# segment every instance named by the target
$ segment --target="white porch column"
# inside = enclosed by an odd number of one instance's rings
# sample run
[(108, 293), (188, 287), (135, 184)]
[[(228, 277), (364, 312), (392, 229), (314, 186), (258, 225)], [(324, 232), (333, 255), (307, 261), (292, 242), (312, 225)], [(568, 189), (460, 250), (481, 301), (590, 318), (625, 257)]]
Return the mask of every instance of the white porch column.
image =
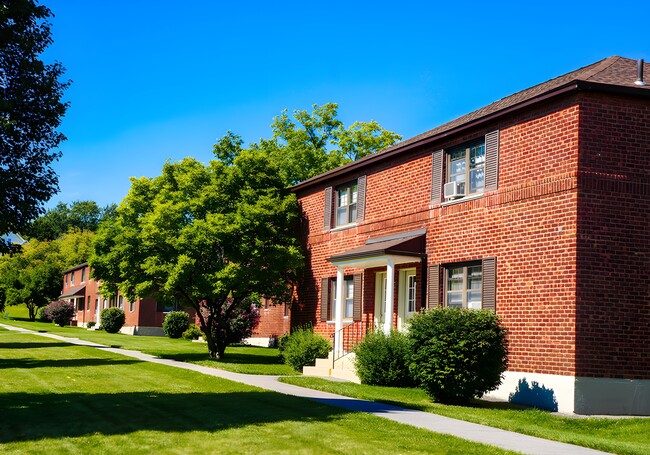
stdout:
[(343, 326), (343, 316), (344, 294), (344, 272), (343, 267), (339, 266), (337, 269), (337, 275), (336, 290), (334, 314), (335, 314), (335, 329), (334, 352), (336, 356), (340, 355), (343, 351), (343, 342), (341, 330)]
[(386, 335), (390, 334), (390, 332), (392, 327), (393, 317), (394, 289), (394, 269), (395, 267), (393, 258), (389, 256), (387, 259), (387, 270), (386, 277), (387, 281), (386, 286), (386, 301), (384, 319), (384, 326), (383, 330)]

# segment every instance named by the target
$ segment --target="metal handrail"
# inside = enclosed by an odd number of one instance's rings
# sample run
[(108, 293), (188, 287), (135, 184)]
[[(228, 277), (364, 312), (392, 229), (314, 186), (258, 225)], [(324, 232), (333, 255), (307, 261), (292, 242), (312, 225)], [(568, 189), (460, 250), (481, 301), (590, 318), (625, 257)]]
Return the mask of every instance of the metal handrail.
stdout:
[[(346, 350), (346, 345), (350, 347), (352, 342), (357, 343), (363, 339), (368, 330), (364, 330), (363, 327), (362, 321), (356, 321), (343, 326), (340, 330), (333, 332), (330, 336), (333, 348), (332, 353), (332, 368), (334, 368), (336, 361), (348, 355), (353, 351), (350, 350)], [(342, 336), (341, 351), (337, 353), (336, 344), (337, 335)]]

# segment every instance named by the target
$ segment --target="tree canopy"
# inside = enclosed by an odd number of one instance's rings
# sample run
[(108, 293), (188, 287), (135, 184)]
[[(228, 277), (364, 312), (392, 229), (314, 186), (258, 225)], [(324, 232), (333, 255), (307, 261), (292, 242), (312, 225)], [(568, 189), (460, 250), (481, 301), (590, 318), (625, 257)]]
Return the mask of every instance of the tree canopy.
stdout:
[(292, 292), (289, 286), (302, 264), (302, 255), (295, 235), (298, 214), (295, 196), (287, 188), (281, 176), (278, 164), (263, 153), (255, 150), (239, 150), (232, 159), (214, 160), (206, 166), (191, 158), (165, 164), (159, 177), (134, 179), (129, 193), (119, 206), (113, 221), (101, 224), (96, 237), (95, 252), (90, 261), (94, 277), (103, 281), (103, 292), (114, 293), (119, 289), (129, 301), (139, 297), (153, 296), (160, 301), (178, 301), (196, 309), (212, 357), (222, 357), (229, 342), (226, 329), (234, 317), (258, 295), (282, 300)]
[(60, 295), (62, 288), (62, 272), (66, 269), (84, 262), (90, 257), (94, 234), (88, 230), (83, 232), (70, 232), (53, 241), (44, 241), (32, 240), (22, 246), (20, 253), (10, 256), (6, 255), (0, 257), (0, 308), (9, 305), (25, 304), (28, 309), (30, 319), (34, 319), (37, 309), (56, 299)]
[(28, 224), (23, 232), (25, 236), (39, 240), (55, 240), (63, 234), (71, 230), (82, 231), (96, 231), (101, 221), (114, 217), (117, 205), (111, 204), (101, 209), (95, 201), (84, 200), (86, 201), (76, 201), (69, 204), (61, 202), (54, 208), (50, 209), (44, 214)]
[[(47, 7), (38, 5), (32, 0), (0, 0), (0, 177), (0, 178), (0, 234), (11, 232), (21, 232), (27, 223), (42, 212), (42, 204), (58, 191), (58, 180), (51, 164), (60, 157), (60, 152), (56, 149), (65, 136), (57, 130), (68, 105), (60, 100), (69, 82), (60, 80), (64, 72), (63, 66), (58, 62), (46, 64), (39, 57), (52, 42), (48, 18), (53, 15)], [(0, 238), (0, 251), (7, 251), (8, 245)]]
[[(272, 135), (271, 139), (263, 139), (250, 145), (249, 149), (263, 152), (277, 165), (285, 185), (290, 186), (352, 161), (359, 159), (388, 147), (401, 140), (401, 136), (386, 130), (375, 121), (354, 123), (347, 129), (338, 118), (338, 104), (328, 103), (321, 106), (314, 105), (311, 114), (305, 110), (295, 110), (291, 116), (286, 109), (271, 123)], [(235, 158), (245, 150), (241, 137), (229, 131), (214, 146), (214, 155), (225, 164), (232, 164)]]

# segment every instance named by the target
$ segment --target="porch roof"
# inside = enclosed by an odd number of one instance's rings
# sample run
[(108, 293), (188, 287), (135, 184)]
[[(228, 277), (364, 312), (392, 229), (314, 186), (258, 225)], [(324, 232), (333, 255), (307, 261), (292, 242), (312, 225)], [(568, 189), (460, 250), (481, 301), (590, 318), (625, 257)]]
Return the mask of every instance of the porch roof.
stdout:
[(59, 298), (59, 299), (72, 297), (76, 297), (80, 296), (85, 295), (85, 291), (86, 285), (80, 285), (80, 286), (69, 288), (66, 293), (62, 294)]
[(424, 237), (425, 231), (421, 230), (387, 236), (383, 237), (368, 239), (365, 245), (351, 249), (330, 257), (326, 260), (336, 266), (347, 266), (364, 269), (368, 268), (385, 266), (390, 258), (395, 264), (414, 262), (420, 258), (425, 257), (425, 246)]

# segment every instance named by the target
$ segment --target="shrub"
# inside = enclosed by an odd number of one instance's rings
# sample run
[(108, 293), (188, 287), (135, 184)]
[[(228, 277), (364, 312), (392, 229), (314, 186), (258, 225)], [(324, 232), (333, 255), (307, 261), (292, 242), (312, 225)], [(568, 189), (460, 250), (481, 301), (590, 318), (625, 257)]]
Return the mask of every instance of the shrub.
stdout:
[(163, 323), (163, 330), (166, 335), (170, 338), (180, 338), (183, 334), (189, 327), (189, 317), (188, 313), (181, 311), (170, 311), (165, 317)]
[(290, 334), (288, 333), (284, 333), (284, 334), (277, 338), (277, 347), (281, 358), (283, 355), (284, 348), (286, 344), (286, 342), (289, 338)]
[(439, 308), (414, 316), (410, 323), (409, 338), (411, 343), (412, 357), (411, 371), (416, 382), (435, 400), (443, 403), (456, 404), (466, 403), (472, 398), (481, 396), (486, 392), (496, 389), (501, 382), (502, 373), (506, 370), (508, 350), (505, 328), (501, 327), (499, 317), (490, 310), (473, 310), (449, 308)]
[(410, 353), (409, 340), (405, 334), (393, 330), (387, 337), (381, 330), (367, 335), (356, 348), (355, 352), (356, 356), (355, 363), (357, 375), (363, 384), (398, 387), (409, 387), (414, 386), (414, 381), (409, 371)]
[(49, 322), (50, 320), (48, 316), (46, 311), (46, 307), (39, 307), (37, 312), (36, 315), (36, 319), (41, 322)]
[(87, 328), (93, 328), (96, 324), (96, 322), (94, 321), (89, 321), (87, 324)]
[(183, 332), (182, 337), (183, 339), (190, 340), (198, 339), (202, 337), (204, 335), (202, 331), (194, 324), (189, 324), (189, 325), (188, 329)]
[[(227, 299), (227, 304), (220, 309), (220, 313), (212, 325), (210, 335), (211, 339), (207, 339), (209, 350), (215, 349), (216, 358), (221, 358), (223, 355), (227, 346), (240, 342), (246, 338), (251, 337), (254, 331), (259, 324), (260, 318), (260, 304), (258, 296), (251, 296), (235, 304), (231, 298)], [(202, 307), (201, 310), (204, 318), (208, 318), (210, 312), (206, 307)], [(229, 307), (229, 314), (225, 311)], [(235, 307), (231, 307), (234, 303)]]
[(303, 328), (298, 328), (291, 333), (282, 344), (282, 355), (284, 362), (299, 372), (305, 365), (313, 365), (317, 358), (326, 358), (330, 349), (330, 342), (319, 335), (314, 334), (312, 327), (305, 327)]
[(48, 319), (63, 327), (70, 324), (75, 312), (75, 307), (71, 302), (62, 300), (57, 300), (47, 305), (44, 312)]
[(116, 307), (108, 308), (102, 310), (100, 314), (100, 322), (101, 326), (106, 332), (111, 333), (117, 333), (121, 329), (125, 322), (125, 314), (123, 310)]

